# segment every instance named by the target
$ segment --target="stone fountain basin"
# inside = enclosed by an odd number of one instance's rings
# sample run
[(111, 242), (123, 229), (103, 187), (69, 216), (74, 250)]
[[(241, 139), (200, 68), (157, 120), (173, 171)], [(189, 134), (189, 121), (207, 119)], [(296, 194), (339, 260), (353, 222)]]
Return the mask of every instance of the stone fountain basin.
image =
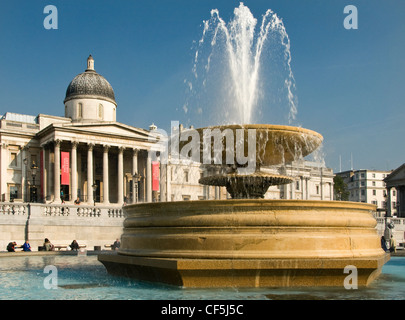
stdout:
[[(236, 144), (244, 142), (244, 155), (248, 156), (248, 134), (249, 130), (256, 130), (255, 140), (256, 146), (256, 166), (268, 166), (281, 164), (290, 162), (299, 158), (307, 156), (319, 147), (323, 140), (322, 135), (314, 131), (298, 127), (280, 125), (262, 124), (248, 124), (244, 125), (228, 125), (214, 126), (196, 129), (199, 134), (202, 147), (201, 152), (207, 149), (204, 146), (204, 135), (209, 131), (219, 130), (224, 134), (226, 130), (232, 134), (233, 138), (234, 162), (237, 163), (236, 154)], [(226, 158), (227, 146), (226, 139), (222, 139), (222, 149), (223, 151), (222, 158), (224, 162)], [(238, 140), (236, 134), (237, 130), (243, 130), (243, 140)], [(214, 139), (211, 139), (211, 148), (213, 157), (214, 143)]]
[(286, 286), (342, 286), (345, 277), (344, 268), (349, 265), (358, 268), (358, 286), (367, 285), (381, 273), (382, 266), (389, 258), (381, 248), (375, 227), (377, 222), (373, 217), (374, 205), (361, 203), (328, 201), (276, 200), (260, 200), (239, 199), (225, 201), (217, 200), (135, 204), (125, 207), (127, 217), (124, 223), (124, 230), (120, 249), (116, 255), (98, 256), (110, 273), (129, 276), (138, 279), (187, 287), (263, 287)]
[(190, 258), (287, 258), (353, 257), (376, 256), (383, 254), (376, 231), (376, 221), (372, 214), (375, 205), (348, 202), (295, 200), (216, 200), (158, 203), (147, 203), (124, 207), (128, 216), (124, 222), (124, 229), (120, 254), (142, 256)]

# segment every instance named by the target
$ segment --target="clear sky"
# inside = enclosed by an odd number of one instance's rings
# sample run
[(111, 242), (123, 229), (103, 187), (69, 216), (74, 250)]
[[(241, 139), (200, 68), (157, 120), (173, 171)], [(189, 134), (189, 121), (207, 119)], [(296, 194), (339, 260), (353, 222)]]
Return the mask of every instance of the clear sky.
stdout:
[[(193, 42), (201, 38), (203, 20), (209, 19), (211, 9), (218, 9), (225, 21), (229, 21), (240, 2), (228, 0), (46, 0), (0, 0), (0, 113), (13, 112), (34, 115), (41, 113), (62, 116), (64, 112), (63, 102), (67, 86), (74, 77), (85, 70), (87, 55), (92, 54), (95, 60), (95, 69), (109, 81), (114, 89), (118, 105), (116, 121), (147, 129), (152, 122), (167, 131), (172, 120), (194, 122), (183, 111), (186, 95), (185, 79), (190, 77), (194, 53)], [(264, 0), (244, 0), (246, 4), (258, 20), (270, 8), (282, 18), (291, 42), (292, 68), (295, 78), (298, 103), (297, 125), (320, 132), (324, 137), (322, 152), (327, 166), (336, 171), (353, 169), (372, 169), (381, 170), (394, 169), (405, 162), (405, 1), (401, 0)], [(54, 5), (58, 10), (58, 30), (45, 30), (43, 23), (47, 15), (43, 12), (46, 5)], [(344, 29), (343, 22), (347, 15), (343, 11), (346, 5), (356, 5), (358, 12), (358, 30)], [(272, 123), (272, 116), (260, 120), (263, 123)]]

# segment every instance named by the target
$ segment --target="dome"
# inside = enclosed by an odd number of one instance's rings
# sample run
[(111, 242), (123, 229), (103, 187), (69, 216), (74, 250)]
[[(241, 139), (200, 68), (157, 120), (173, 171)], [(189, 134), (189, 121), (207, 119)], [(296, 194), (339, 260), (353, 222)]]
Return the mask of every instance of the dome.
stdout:
[(80, 98), (89, 98), (100, 99), (105, 100), (111, 102), (116, 105), (115, 96), (113, 89), (109, 82), (105, 78), (99, 74), (94, 70), (94, 61), (91, 55), (90, 55), (87, 61), (87, 67), (86, 71), (76, 76), (70, 83), (68, 87), (66, 92), (65, 103), (70, 100)]

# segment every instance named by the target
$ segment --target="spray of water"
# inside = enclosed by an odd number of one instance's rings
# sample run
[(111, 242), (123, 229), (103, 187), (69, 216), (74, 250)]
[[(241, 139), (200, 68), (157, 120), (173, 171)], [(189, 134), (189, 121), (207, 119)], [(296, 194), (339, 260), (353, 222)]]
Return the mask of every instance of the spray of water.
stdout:
[[(264, 86), (261, 72), (264, 54), (269, 54), (264, 48), (278, 48), (282, 47), (284, 63), (288, 72), (284, 84), (289, 105), (289, 123), (296, 119), (297, 109), (296, 99), (293, 93), (295, 86), (295, 82), (291, 66), (290, 40), (281, 19), (270, 9), (263, 15), (261, 25), (257, 28), (258, 21), (244, 4), (240, 3), (239, 7), (235, 8), (233, 18), (228, 24), (222, 19), (217, 9), (212, 10), (210, 20), (204, 21), (202, 36), (198, 42), (194, 57), (194, 61), (192, 70), (194, 79), (186, 82), (190, 91), (197, 90), (200, 98), (203, 94), (210, 95), (210, 100), (206, 99), (202, 100), (209, 103), (221, 114), (221, 121), (236, 124), (251, 124), (257, 121), (256, 116), (258, 103), (267, 91), (266, 86), (271, 81), (267, 81)], [(204, 106), (195, 105), (200, 114)], [(192, 85), (199, 80), (202, 86)], [(209, 55), (203, 55), (208, 46)], [(189, 106), (185, 103), (184, 110), (188, 110)]]

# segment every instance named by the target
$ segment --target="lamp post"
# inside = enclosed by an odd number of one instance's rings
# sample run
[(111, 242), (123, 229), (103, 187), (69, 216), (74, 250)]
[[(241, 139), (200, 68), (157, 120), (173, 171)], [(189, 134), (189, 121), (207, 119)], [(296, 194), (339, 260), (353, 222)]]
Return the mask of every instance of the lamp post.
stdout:
[(38, 166), (36, 166), (35, 162), (33, 162), (31, 168), (31, 173), (33, 181), (32, 192), (32, 197), (31, 202), (37, 202), (37, 195), (36, 191), (37, 191), (35, 180), (37, 172)]
[(93, 190), (93, 195), (94, 207), (96, 204), (96, 198), (95, 194), (97, 189), (97, 184), (95, 183), (94, 182), (92, 186)]
[(133, 175), (133, 182), (135, 185), (135, 191), (133, 195), (134, 199), (135, 199), (135, 203), (139, 202), (138, 201), (138, 184), (141, 178), (141, 174), (140, 176), (137, 172)]

